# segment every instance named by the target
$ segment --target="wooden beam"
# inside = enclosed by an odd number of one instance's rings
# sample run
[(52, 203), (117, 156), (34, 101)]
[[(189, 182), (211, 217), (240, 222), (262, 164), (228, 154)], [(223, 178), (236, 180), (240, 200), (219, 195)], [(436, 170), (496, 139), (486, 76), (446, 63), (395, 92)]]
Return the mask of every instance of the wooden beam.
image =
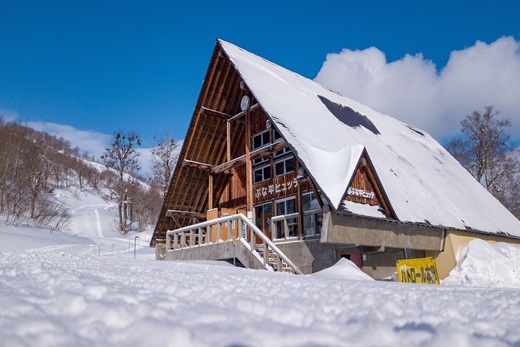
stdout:
[[(275, 143), (268, 146), (263, 147), (254, 151), (250, 152), (250, 159), (253, 160), (260, 158), (266, 155), (274, 153), (288, 146), (284, 141), (280, 141)], [(211, 173), (218, 173), (222, 172), (227, 171), (235, 167), (242, 165), (246, 162), (246, 155), (242, 155), (242, 156), (232, 159), (222, 164), (215, 166), (211, 168)]]
[(211, 109), (207, 107), (201, 106), (199, 110), (201, 114), (204, 114), (217, 117), (226, 120), (230, 122), (234, 121), (242, 117), (246, 114), (246, 111), (252, 111), (259, 107), (259, 103), (257, 103), (253, 105), (247, 110), (242, 111), (237, 114), (233, 116), (222, 112)]
[(215, 166), (213, 165), (199, 162), (186, 159), (184, 159), (183, 164), (185, 166), (192, 167), (205, 170), (210, 170)]
[(189, 211), (171, 210), (167, 210), (166, 212), (166, 216), (169, 217), (174, 217), (178, 216), (187, 217), (192, 217), (200, 219), (204, 219), (206, 218), (205, 214), (200, 213), (196, 212)]
[(200, 108), (200, 113), (208, 115), (217, 117), (224, 120), (227, 120), (233, 116), (205, 107), (203, 106), (201, 107)]
[(252, 111), (259, 107), (259, 105), (260, 104), (256, 103), (247, 109), (243, 111), (242, 111), (235, 115), (229, 118), (228, 121), (231, 122), (242, 117), (242, 116), (247, 115), (245, 114), (249, 111)]

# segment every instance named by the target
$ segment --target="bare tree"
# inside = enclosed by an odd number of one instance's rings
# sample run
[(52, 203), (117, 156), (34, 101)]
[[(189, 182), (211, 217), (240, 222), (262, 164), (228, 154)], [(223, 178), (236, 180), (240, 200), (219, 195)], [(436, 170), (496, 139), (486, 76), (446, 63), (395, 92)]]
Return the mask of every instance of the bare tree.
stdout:
[(489, 191), (496, 197), (512, 212), (518, 217), (519, 201), (518, 191), (520, 175), (519, 150), (515, 150), (515, 145), (505, 130), (512, 125), (510, 119), (497, 119), (498, 113), (493, 106), (486, 106), (484, 112), (475, 111), (464, 118), (461, 122), (461, 129), (463, 136), (450, 142), (447, 147), (448, 151)]
[(171, 136), (170, 132), (166, 132), (161, 138), (154, 137), (157, 147), (152, 150), (152, 174), (155, 185), (162, 189), (163, 198), (166, 196), (169, 183), (178, 158), (176, 150), (178, 145)]
[(131, 176), (125, 178), (125, 174), (134, 175), (140, 170), (139, 157), (135, 147), (141, 145), (141, 140), (135, 132), (125, 133), (121, 131), (115, 134), (111, 147), (107, 147), (104, 153), (101, 157), (107, 167), (116, 171), (118, 176), (117, 180), (113, 189), (113, 194), (112, 198), (117, 202), (118, 207), (119, 227), (119, 231), (125, 235), (128, 231), (128, 225), (131, 220), (131, 197), (134, 189), (135, 181)]

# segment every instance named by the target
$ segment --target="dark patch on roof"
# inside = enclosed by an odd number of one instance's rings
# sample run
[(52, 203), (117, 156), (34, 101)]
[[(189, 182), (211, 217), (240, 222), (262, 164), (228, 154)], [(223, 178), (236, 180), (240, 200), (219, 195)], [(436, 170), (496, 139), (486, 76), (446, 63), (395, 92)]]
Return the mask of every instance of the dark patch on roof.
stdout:
[(408, 128), (412, 131), (417, 134), (419, 134), (419, 135), (424, 137), (425, 136), (423, 132), (420, 131), (416, 128), (410, 125), (407, 125)]
[(362, 114), (354, 110), (349, 107), (336, 103), (320, 95), (317, 96), (322, 102), (335, 117), (339, 120), (346, 125), (350, 127), (357, 127), (362, 126), (377, 135), (380, 133), (374, 124), (370, 120), (369, 118)]

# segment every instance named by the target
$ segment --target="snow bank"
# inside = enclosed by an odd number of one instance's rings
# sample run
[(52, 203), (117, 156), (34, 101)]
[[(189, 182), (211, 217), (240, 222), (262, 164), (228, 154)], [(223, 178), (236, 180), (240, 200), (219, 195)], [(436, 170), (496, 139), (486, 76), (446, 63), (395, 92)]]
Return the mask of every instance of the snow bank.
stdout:
[(477, 286), (511, 288), (520, 288), (520, 248), (506, 243), (498, 243), (494, 244), (478, 239), (474, 239), (465, 246), (460, 249), (457, 255), (457, 265), (443, 282), (447, 284), (453, 284), (465, 286)]
[(338, 346), (352, 345), (373, 346), (437, 346), (456, 345), (487, 346), (514, 345), (520, 343), (516, 319), (520, 316), (520, 299), (516, 290), (416, 285), (370, 281), (331, 281), (312, 276), (301, 276), (204, 264), (150, 261), (118, 256), (75, 256), (62, 252), (16, 251), (0, 250), (0, 307), (0, 341), (7, 346), (29, 345), (50, 346)]
[[(112, 232), (109, 206), (93, 195), (68, 196), (67, 202), (72, 209), (73, 226), (67, 231), (77, 236), (32, 227), (14, 228), (0, 225), (0, 346), (294, 346), (452, 346), (519, 346), (520, 297), (517, 289), (456, 286), (417, 285), (369, 280), (346, 258), (331, 268), (310, 276), (298, 276), (284, 273), (236, 268), (215, 262), (192, 262), (154, 261), (153, 251), (142, 242), (134, 260), (133, 247), (136, 233), (126, 238)], [(461, 252), (461, 268), (478, 286), (483, 279), (477, 276), (484, 268), (481, 259), (498, 259), (496, 254), (490, 255), (487, 245), (471, 242), (467, 252)], [(501, 255), (510, 255), (510, 259), (501, 263), (520, 263), (518, 250), (506, 245), (498, 245)], [(511, 274), (497, 265), (494, 272), (488, 271), (489, 277)]]
[(324, 279), (352, 280), (371, 281), (375, 280), (369, 276), (358, 268), (354, 263), (349, 260), (345, 258), (341, 258), (335, 265), (331, 267), (315, 273), (311, 275), (313, 278)]

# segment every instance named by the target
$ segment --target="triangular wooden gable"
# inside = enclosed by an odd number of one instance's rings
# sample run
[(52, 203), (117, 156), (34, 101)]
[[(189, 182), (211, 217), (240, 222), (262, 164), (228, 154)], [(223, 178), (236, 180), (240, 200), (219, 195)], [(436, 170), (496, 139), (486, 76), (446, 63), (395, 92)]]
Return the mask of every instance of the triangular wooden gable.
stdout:
[(345, 193), (344, 200), (368, 205), (381, 207), (389, 218), (395, 218), (395, 214), (378, 179), (374, 168), (366, 151), (364, 150), (358, 162), (357, 167)]

